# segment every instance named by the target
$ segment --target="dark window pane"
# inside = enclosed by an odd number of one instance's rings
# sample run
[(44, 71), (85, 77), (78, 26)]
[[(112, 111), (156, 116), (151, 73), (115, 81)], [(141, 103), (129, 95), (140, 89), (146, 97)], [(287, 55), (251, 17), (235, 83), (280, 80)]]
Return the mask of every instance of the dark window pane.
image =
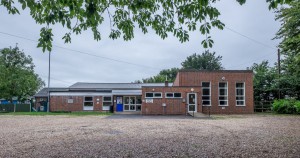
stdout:
[(210, 96), (202, 96), (202, 100), (210, 100)]
[(244, 83), (236, 83), (236, 87), (243, 88), (244, 87)]
[(161, 93), (154, 93), (154, 96), (157, 97), (161, 97)]
[(237, 105), (244, 105), (244, 101), (237, 101)]
[(136, 105), (136, 111), (141, 111), (141, 105)]
[(174, 97), (177, 98), (181, 98), (181, 93), (174, 93)]
[(142, 104), (142, 100), (140, 96), (136, 97), (136, 104)]
[(103, 101), (111, 101), (111, 96), (104, 96), (103, 99)]
[(244, 97), (236, 97), (236, 100), (244, 100)]
[(129, 97), (124, 97), (124, 102), (125, 104), (129, 104)]
[(130, 97), (130, 102), (131, 104), (135, 104), (135, 97)]
[(93, 106), (93, 102), (84, 102), (84, 106)]
[(111, 106), (112, 104), (112, 102), (103, 102), (103, 106)]
[(244, 89), (236, 89), (236, 95), (244, 95)]
[(227, 95), (227, 89), (219, 89), (219, 93), (221, 93), (218, 95)]
[(227, 105), (227, 101), (219, 101), (220, 105)]
[(195, 111), (195, 105), (189, 105), (189, 111)]
[(125, 105), (124, 108), (124, 110), (129, 110), (129, 105)]
[(153, 97), (153, 93), (146, 93), (146, 97)]
[(227, 87), (227, 83), (219, 83), (219, 87)]
[(130, 108), (130, 110), (135, 110), (135, 105), (131, 105)]
[(225, 96), (221, 96), (220, 95), (219, 100), (227, 100), (227, 97)]
[(191, 104), (195, 104), (195, 94), (189, 94), (189, 103)]
[(93, 99), (93, 97), (85, 97), (85, 101), (92, 101)]
[(210, 82), (202, 82), (202, 87), (210, 87)]
[(202, 104), (205, 105), (210, 105), (210, 101), (203, 101)]
[(173, 97), (173, 93), (166, 93), (166, 97), (171, 97), (169, 98)]
[(210, 95), (210, 89), (202, 89), (203, 96), (204, 95)]

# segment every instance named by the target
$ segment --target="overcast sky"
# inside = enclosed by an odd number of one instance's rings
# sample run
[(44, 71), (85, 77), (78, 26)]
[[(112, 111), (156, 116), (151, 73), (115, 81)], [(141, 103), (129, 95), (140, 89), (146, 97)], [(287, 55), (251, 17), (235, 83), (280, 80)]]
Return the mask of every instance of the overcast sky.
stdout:
[[(102, 37), (101, 41), (94, 41), (92, 33), (88, 31), (76, 36), (72, 36), (72, 44), (65, 44), (61, 39), (65, 31), (61, 26), (55, 26), (54, 31), (54, 45), (51, 57), (51, 87), (65, 87), (77, 82), (102, 82), (106, 83), (125, 82), (131, 82), (155, 75), (162, 69), (166, 69), (174, 67), (180, 67), (182, 62), (190, 55), (194, 53), (202, 53), (204, 50), (201, 44), (203, 37), (198, 31), (190, 33), (190, 41), (185, 43), (180, 43), (177, 38), (170, 36), (167, 39), (163, 40), (155, 34), (151, 32), (145, 35), (139, 30), (135, 30), (135, 38), (130, 41), (123, 41), (122, 39), (114, 40), (108, 38), (109, 26), (105, 24), (100, 30)], [(258, 63), (264, 60), (269, 60), (272, 66), (277, 59), (276, 50), (279, 41), (272, 40), (280, 26), (279, 22), (274, 20), (275, 16), (274, 12), (268, 10), (268, 4), (262, 0), (248, 0), (246, 4), (241, 6), (234, 0), (223, 0), (215, 4), (221, 13), (220, 20), (225, 23), (226, 27), (224, 30), (212, 30), (211, 35), (215, 43), (211, 51), (215, 51), (217, 55), (223, 56), (222, 65), (228, 70), (245, 69), (254, 63)], [(35, 65), (35, 70), (47, 84), (48, 66), (48, 53), (42, 53), (41, 48), (36, 48), (37, 42), (23, 39), (3, 34), (4, 33), (11, 34), (31, 39), (38, 40), (41, 26), (35, 23), (27, 11), (21, 11), (21, 15), (9, 15), (4, 7), (0, 7), (0, 48), (13, 47), (18, 43), (19, 48), (32, 57)], [(83, 53), (93, 54), (88, 55)], [(59, 47), (68, 48), (63, 49)]]

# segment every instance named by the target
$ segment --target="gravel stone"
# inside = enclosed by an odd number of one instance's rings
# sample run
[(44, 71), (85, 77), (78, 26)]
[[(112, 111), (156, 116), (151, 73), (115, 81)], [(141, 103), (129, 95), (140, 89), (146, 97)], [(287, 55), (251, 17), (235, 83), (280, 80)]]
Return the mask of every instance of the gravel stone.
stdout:
[(113, 116), (24, 116), (0, 115), (0, 157), (147, 157), (257, 157), (300, 157), (300, 116), (274, 115), (220, 115), (213, 117), (216, 119), (197, 119), (189, 117), (175, 116), (141, 116), (131, 117), (123, 116), (113, 120)]

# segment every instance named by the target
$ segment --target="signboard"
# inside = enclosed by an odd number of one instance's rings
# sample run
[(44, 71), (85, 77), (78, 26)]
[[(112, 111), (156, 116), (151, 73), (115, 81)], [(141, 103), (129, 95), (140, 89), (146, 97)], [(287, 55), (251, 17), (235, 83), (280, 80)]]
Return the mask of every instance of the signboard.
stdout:
[(153, 103), (153, 99), (146, 99), (146, 103)]

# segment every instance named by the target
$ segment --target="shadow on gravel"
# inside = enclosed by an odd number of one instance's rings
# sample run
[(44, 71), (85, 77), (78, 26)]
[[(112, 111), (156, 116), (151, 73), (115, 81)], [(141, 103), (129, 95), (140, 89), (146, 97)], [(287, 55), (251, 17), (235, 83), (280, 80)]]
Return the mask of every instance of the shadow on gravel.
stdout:
[(192, 116), (180, 115), (148, 115), (132, 114), (114, 114), (105, 118), (108, 119), (197, 119), (193, 117)]

